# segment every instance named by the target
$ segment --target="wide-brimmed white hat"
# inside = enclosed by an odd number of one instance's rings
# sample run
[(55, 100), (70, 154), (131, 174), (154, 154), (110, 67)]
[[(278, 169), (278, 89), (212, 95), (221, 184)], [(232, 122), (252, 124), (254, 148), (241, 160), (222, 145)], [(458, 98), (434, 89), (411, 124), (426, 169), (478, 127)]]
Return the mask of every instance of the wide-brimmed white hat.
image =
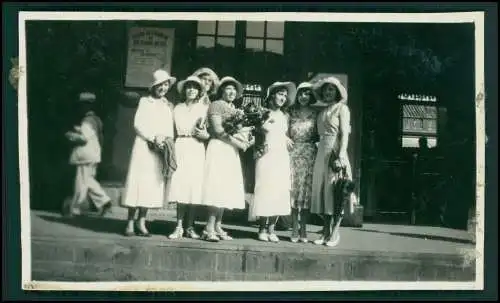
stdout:
[(283, 106), (291, 106), (294, 104), (297, 91), (296, 85), (292, 82), (286, 81), (288, 82), (281, 82), (277, 81), (279, 82), (275, 82), (268, 87), (266, 95), (266, 101), (269, 97), (271, 92), (278, 88), (285, 88), (287, 91), (287, 103)]
[(207, 67), (203, 67), (198, 69), (193, 73), (193, 76), (199, 77), (205, 74), (209, 75), (212, 79), (213, 83), (211, 90), (208, 92), (211, 94), (215, 93), (217, 90), (218, 85), (220, 80), (216, 73), (211, 69)]
[(78, 101), (81, 102), (94, 103), (96, 100), (96, 96), (94, 93), (88, 92), (81, 92), (79, 95)]
[(150, 88), (154, 87), (154, 86), (168, 81), (171, 87), (172, 86), (173, 86), (177, 80), (176, 77), (171, 76), (168, 72), (162, 69), (157, 69), (153, 74), (153, 79), (151, 83)]
[(234, 84), (236, 87), (237, 93), (237, 97), (235, 98), (240, 98), (243, 94), (243, 85), (238, 81), (234, 78), (229, 76), (225, 76), (227, 77), (223, 77), (219, 82), (216, 91), (218, 94), (220, 89), (228, 84)]
[(177, 87), (178, 93), (181, 94), (183, 92), (185, 84), (189, 83), (193, 83), (197, 84), (200, 91), (200, 95), (202, 95), (204, 92), (204, 87), (201, 81), (198, 77), (192, 75), (183, 80), (178, 82)]
[(313, 86), (312, 83), (308, 82), (302, 82), (302, 84), (301, 82), (297, 88), (297, 92), (298, 92), (302, 89), (311, 89), (311, 91)]
[(321, 91), (324, 85), (327, 84), (331, 84), (337, 87), (338, 92), (340, 95), (340, 101), (338, 102), (342, 102), (347, 103), (348, 95), (347, 90), (345, 87), (338, 78), (331, 76), (320, 80), (313, 85), (313, 92), (317, 100), (323, 103), (322, 93)]

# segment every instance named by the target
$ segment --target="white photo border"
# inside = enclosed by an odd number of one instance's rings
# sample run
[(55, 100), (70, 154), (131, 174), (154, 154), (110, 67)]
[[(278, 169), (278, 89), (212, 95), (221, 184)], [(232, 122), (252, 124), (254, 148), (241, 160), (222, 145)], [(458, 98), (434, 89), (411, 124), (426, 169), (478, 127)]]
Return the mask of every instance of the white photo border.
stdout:
[[(58, 290), (127, 291), (336, 291), (359, 290), (484, 290), (484, 237), (485, 187), (485, 81), (484, 42), (485, 38), (484, 17), (485, 13), (481, 11), (452, 13), (323, 13), (287, 12), (279, 13), (261, 12), (257, 13), (241, 12), (237, 13), (173, 12), (53, 12), (20, 11), (19, 16), (19, 67), (20, 71), (18, 93), (19, 168), (20, 184), (21, 232), (22, 270), (22, 289), (27, 290)], [(27, 87), (26, 40), (26, 23), (29, 19), (42, 21), (55, 20), (77, 21), (86, 20), (104, 21), (109, 20), (121, 21), (134, 20), (191, 20), (297, 21), (302, 22), (353, 22), (364, 23), (368, 22), (393, 23), (473, 23), (475, 27), (475, 59), (476, 179), (477, 220), (475, 257), (476, 255), (476, 278), (474, 282), (417, 282), (317, 281), (269, 282), (173, 282), (169, 281), (147, 282), (53, 282), (31, 281), (31, 235), (28, 147)]]

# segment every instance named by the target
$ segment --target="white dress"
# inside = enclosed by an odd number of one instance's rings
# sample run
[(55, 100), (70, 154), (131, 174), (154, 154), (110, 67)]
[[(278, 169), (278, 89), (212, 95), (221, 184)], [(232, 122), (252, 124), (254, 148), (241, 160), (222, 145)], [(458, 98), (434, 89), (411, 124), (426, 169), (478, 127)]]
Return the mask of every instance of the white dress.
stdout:
[(270, 118), (263, 126), (267, 131), (265, 141), (268, 146), (268, 151), (256, 160), (254, 199), (249, 210), (249, 217), (259, 217), (280, 216), (289, 215), (291, 212), (291, 175), (290, 158), (287, 146), (286, 135), (288, 127), (288, 122), (286, 116), (280, 111), (272, 111)]
[(146, 139), (153, 140), (156, 135), (164, 136), (173, 138), (173, 115), (168, 101), (164, 98), (160, 100), (152, 97), (144, 97), (140, 99), (134, 120), (134, 127), (136, 131), (136, 136), (132, 150), (130, 164), (124, 191), (121, 202), (122, 207), (161, 208), (166, 200), (166, 184), (165, 179), (162, 173), (163, 163), (162, 157), (157, 153), (149, 149)]
[[(242, 168), (238, 149), (229, 144), (214, 137), (211, 137), (207, 147), (205, 166), (205, 173), (204, 180), (202, 204), (219, 208), (234, 209), (245, 209), (245, 195)], [(219, 116), (223, 120), (228, 118), (234, 110), (234, 106), (224, 101), (219, 100), (211, 103), (209, 107), (208, 115), (209, 129), (212, 128), (210, 116), (215, 115)]]
[(201, 204), (205, 159), (205, 146), (203, 142), (191, 136), (196, 126), (197, 120), (201, 118), (205, 119), (209, 105), (199, 102), (188, 106), (184, 103), (179, 103), (174, 110), (174, 121), (177, 132), (177, 136), (175, 145), (177, 168), (172, 177), (170, 186), (169, 201), (189, 204)]

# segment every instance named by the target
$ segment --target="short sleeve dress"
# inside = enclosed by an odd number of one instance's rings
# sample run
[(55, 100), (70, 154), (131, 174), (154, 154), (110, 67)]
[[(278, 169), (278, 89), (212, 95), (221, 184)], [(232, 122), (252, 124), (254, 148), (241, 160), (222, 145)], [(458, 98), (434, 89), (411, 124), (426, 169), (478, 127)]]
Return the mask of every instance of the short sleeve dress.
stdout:
[(194, 104), (188, 105), (185, 102), (177, 104), (174, 110), (174, 121), (177, 134), (175, 145), (177, 168), (173, 174), (169, 190), (169, 201), (176, 202), (187, 204), (200, 204), (202, 199), (202, 191), (205, 161), (205, 146), (203, 142), (192, 136), (197, 122), (200, 118), (205, 119), (209, 105), (200, 101)]
[[(317, 155), (315, 160), (313, 173), (312, 188), (311, 213), (327, 215), (332, 215), (334, 210), (333, 187), (336, 181), (329, 165), (330, 156), (332, 156), (332, 152), (338, 153), (340, 148), (340, 116), (341, 110), (349, 110), (345, 103), (339, 102), (326, 108), (318, 115), (317, 126), (320, 138)], [(351, 176), (351, 167), (348, 162), (347, 170), (347, 174)]]
[(208, 130), (211, 137), (207, 146), (204, 173), (204, 178), (201, 204), (220, 208), (233, 209), (245, 209), (245, 203), (243, 175), (239, 152), (234, 146), (218, 138), (215, 132), (213, 123), (212, 116), (218, 116), (223, 121), (232, 116), (236, 110), (233, 104), (227, 102), (222, 100), (211, 102), (208, 109)]
[(288, 118), (281, 110), (270, 112), (269, 120), (263, 125), (267, 132), (265, 136), (265, 142), (267, 145), (267, 151), (260, 157), (256, 160), (255, 175), (255, 179), (254, 200), (249, 210), (250, 218), (257, 217), (284, 216), (291, 214), (290, 196), (291, 184), (291, 178), (290, 159), (287, 144)]
[(317, 128), (316, 124), (318, 113), (315, 109), (309, 108), (305, 111), (293, 110), (290, 114), (290, 136), (293, 142), (293, 147), (290, 153), (292, 173), (292, 207), (300, 209), (309, 209), (311, 201), (314, 164), (317, 152), (317, 148), (316, 143), (319, 138), (317, 132)]

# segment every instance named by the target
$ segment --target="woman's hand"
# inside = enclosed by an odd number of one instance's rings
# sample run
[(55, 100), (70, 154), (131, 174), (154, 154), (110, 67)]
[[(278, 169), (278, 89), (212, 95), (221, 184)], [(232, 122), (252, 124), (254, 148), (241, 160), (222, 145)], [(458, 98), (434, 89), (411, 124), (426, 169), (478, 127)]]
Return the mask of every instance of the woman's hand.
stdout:
[(246, 151), (250, 146), (249, 142), (245, 140), (231, 136), (230, 139), (232, 145), (238, 149), (242, 149), (240, 150)]
[(341, 150), (339, 153), (339, 154), (338, 158), (342, 167), (347, 167), (349, 163), (347, 152), (348, 151)]
[(253, 146), (255, 143), (255, 137), (252, 135), (251, 135), (249, 140), (248, 143), (249, 147)]
[(292, 150), (293, 148), (294, 143), (293, 140), (291, 140), (288, 136), (286, 139), (286, 143), (288, 150)]
[(201, 140), (205, 140), (209, 139), (209, 134), (205, 127), (201, 129), (197, 127), (196, 127), (193, 132), (193, 136)]

